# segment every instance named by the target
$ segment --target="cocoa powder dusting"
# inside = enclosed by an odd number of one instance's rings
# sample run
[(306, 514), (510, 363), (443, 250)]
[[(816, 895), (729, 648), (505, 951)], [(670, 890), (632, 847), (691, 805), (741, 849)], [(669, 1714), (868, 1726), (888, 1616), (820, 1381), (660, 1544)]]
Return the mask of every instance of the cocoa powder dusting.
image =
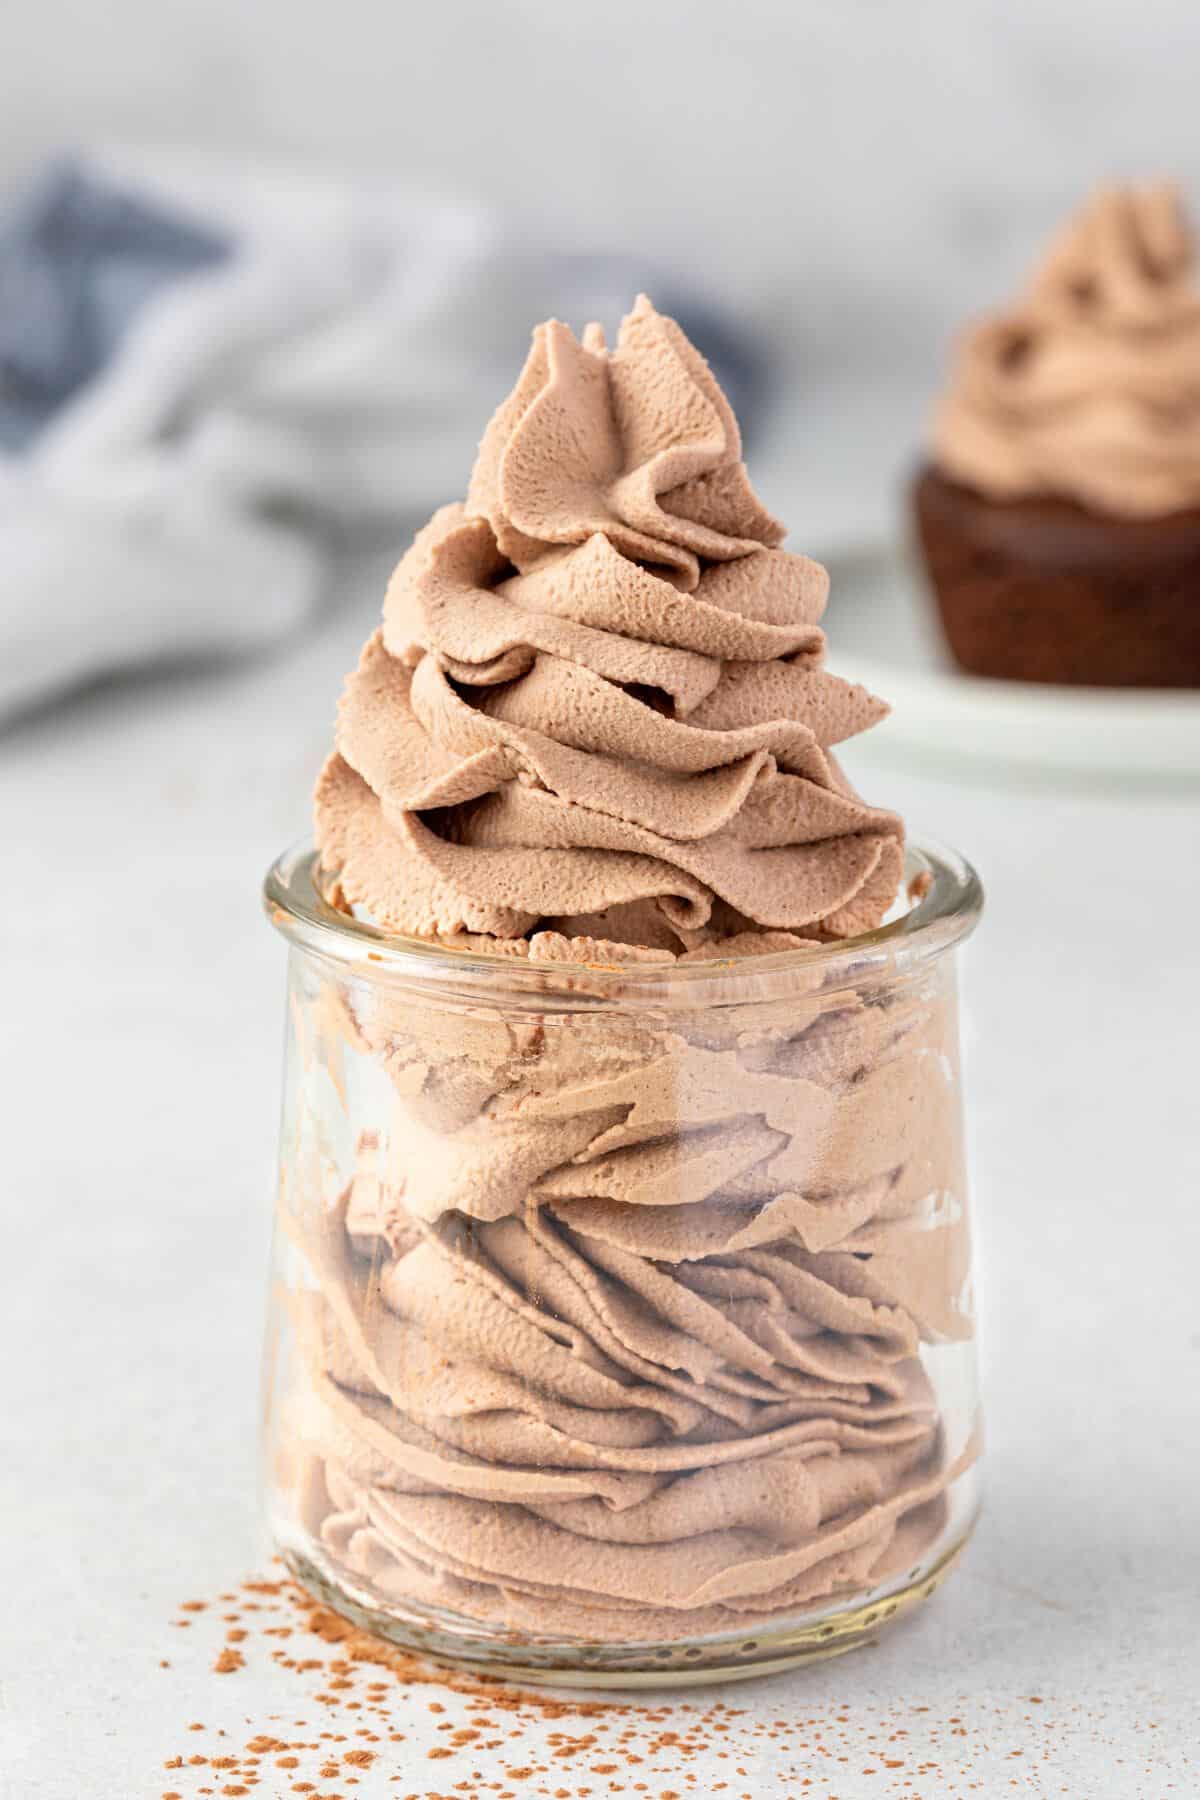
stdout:
[[(282, 1577), (249, 1580), (219, 1598), (224, 1611), (190, 1600), (179, 1612), (225, 1637), (205, 1653), (212, 1674), (232, 1675), (276, 1671), (278, 1699), (270, 1715), (219, 1725), (192, 1720), (180, 1726), (181, 1743), (160, 1764), (169, 1784), (153, 1790), (158, 1800), (292, 1800), (355, 1800), (359, 1788), (405, 1800), (682, 1800), (848, 1800), (866, 1791), (882, 1800), (945, 1800), (994, 1790), (998, 1755), (1003, 1757), (1005, 1790), (1017, 1795), (1074, 1795), (1059, 1749), (1064, 1733), (1084, 1723), (1098, 1736), (1103, 1724), (1073, 1704), (1058, 1715), (1043, 1692), (991, 1707), (987, 1717), (1009, 1737), (1019, 1721), (1023, 1748), (994, 1750), (977, 1695), (943, 1718), (901, 1697), (884, 1709), (820, 1703), (799, 1676), (785, 1690), (776, 1683), (770, 1708), (738, 1706), (717, 1699), (625, 1700), (516, 1689), (503, 1681), (435, 1667), (362, 1631)], [(1164, 1797), (1180, 1791), (1168, 1778), (1153, 1789)], [(154, 1661), (178, 1679), (180, 1663)], [(1154, 1720), (1143, 1726), (1152, 1752)], [(213, 1706), (232, 1691), (221, 1682)]]

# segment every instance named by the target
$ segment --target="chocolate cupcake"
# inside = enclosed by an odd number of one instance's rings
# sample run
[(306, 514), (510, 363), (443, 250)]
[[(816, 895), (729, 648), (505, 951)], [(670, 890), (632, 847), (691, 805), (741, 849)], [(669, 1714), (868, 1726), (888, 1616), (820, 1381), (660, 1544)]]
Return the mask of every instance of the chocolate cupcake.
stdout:
[(1194, 277), (1194, 241), (1175, 189), (1163, 183), (1146, 189), (1102, 190), (1064, 231), (1024, 299), (1011, 311), (980, 320), (963, 339), (951, 387), (935, 417), (931, 458), (915, 480), (914, 503), (920, 540), (950, 649), (963, 670), (990, 677), (1074, 685), (1200, 687), (1200, 289)]

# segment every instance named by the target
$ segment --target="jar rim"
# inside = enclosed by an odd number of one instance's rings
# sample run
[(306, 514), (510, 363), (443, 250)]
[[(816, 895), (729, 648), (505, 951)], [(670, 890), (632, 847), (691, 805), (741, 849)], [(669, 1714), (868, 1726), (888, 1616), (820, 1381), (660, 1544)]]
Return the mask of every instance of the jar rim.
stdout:
[(311, 839), (289, 847), (270, 867), (263, 883), (263, 904), (269, 920), (291, 944), (373, 980), (384, 979), (492, 991), (498, 988), (543, 999), (556, 993), (568, 1003), (703, 1005), (744, 998), (745, 977), (752, 974), (756, 986), (789, 976), (819, 977), (821, 988), (858, 987), (869, 981), (897, 979), (948, 950), (971, 934), (983, 909), (983, 887), (973, 866), (957, 852), (928, 840), (908, 841), (901, 894), (912, 896), (904, 911), (871, 931), (848, 939), (749, 957), (671, 963), (530, 961), (517, 956), (456, 948), (395, 934), (339, 911), (324, 897), (318, 877), (319, 857)]

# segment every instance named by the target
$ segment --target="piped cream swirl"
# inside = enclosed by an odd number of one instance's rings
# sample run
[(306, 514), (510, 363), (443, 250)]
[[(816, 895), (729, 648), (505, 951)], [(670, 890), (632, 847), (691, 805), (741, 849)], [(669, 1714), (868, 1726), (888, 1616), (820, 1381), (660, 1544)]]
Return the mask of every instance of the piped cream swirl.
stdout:
[(539, 328), (523, 375), (485, 433), (465, 507), (445, 507), (420, 534), (390, 583), (381, 631), (369, 642), (341, 703), (336, 748), (317, 789), (318, 842), (349, 900), (395, 931), (438, 938), (593, 938), (675, 954), (748, 930), (845, 937), (876, 925), (895, 897), (901, 866), (901, 822), (859, 800), (838, 767), (831, 748), (884, 715), (882, 703), (823, 668), (826, 572), (814, 561), (776, 548), (782, 532), (748, 487), (735, 419), (702, 359), (674, 325), (641, 300), (611, 353), (554, 322)]
[(1163, 184), (1142, 189), (1102, 190), (1060, 236), (1023, 300), (1010, 311), (985, 318), (966, 334), (949, 391), (936, 414), (932, 447), (943, 472), (990, 497), (1058, 496), (1115, 517), (1154, 517), (1200, 505), (1200, 290), (1194, 277), (1195, 244), (1174, 186)]
[(396, 1101), (385, 1139), (365, 1138), (348, 1188), (331, 1196), (320, 1162), (296, 1158), (280, 1216), (311, 1273), (291, 1302), (311, 1389), (296, 1430), (314, 1458), (305, 1525), (324, 1550), (389, 1601), (439, 1606), (511, 1628), (622, 1640), (726, 1630), (871, 1588), (921, 1563), (947, 1523), (946, 1491), (976, 1454), (962, 1419), (946, 1424), (920, 1352), (929, 1343), (951, 1358), (973, 1333), (950, 1011), (928, 986), (871, 1004), (801, 976), (771, 1002), (663, 1023), (584, 1013), (519, 1022), (472, 1006), (444, 1013), (425, 996), (358, 993), (340, 1028), (387, 1069)]

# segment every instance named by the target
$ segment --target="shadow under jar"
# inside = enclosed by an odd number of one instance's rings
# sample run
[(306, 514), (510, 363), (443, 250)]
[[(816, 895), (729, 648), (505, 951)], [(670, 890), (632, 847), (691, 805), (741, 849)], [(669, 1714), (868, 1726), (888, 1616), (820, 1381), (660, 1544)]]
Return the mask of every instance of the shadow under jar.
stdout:
[(289, 1035), (264, 1410), (264, 1482), (272, 1536), (298, 1579), (347, 1617), (423, 1653), (546, 1681), (635, 1686), (754, 1673), (849, 1649), (931, 1593), (966, 1541), (978, 1508), (979, 1418), (959, 1085), (955, 949), (977, 922), (982, 894), (970, 866), (946, 851), (909, 849), (910, 907), (894, 922), (850, 942), (728, 961), (583, 966), (465, 953), (384, 935), (327, 904), (311, 850), (285, 855), (266, 879), (267, 912), (290, 943)]

